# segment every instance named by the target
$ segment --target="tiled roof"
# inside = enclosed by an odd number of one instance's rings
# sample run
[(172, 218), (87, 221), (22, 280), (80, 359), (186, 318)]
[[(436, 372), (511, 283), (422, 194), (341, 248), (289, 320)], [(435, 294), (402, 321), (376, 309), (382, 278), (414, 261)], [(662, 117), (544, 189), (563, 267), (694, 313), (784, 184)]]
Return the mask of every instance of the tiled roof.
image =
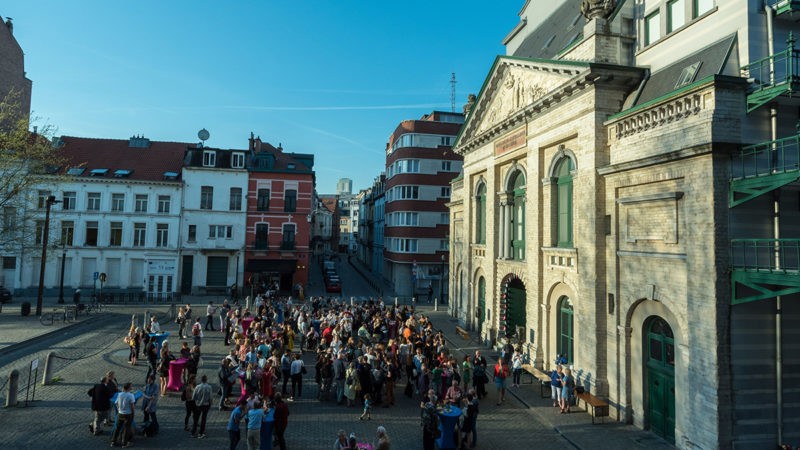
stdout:
[[(80, 176), (87, 178), (93, 169), (109, 169), (103, 178), (114, 179), (114, 172), (118, 170), (128, 170), (132, 171), (126, 179), (146, 181), (164, 181), (164, 172), (170, 172), (181, 173), (184, 154), (188, 147), (193, 147), (197, 144), (189, 143), (148, 141), (143, 138), (136, 139), (140, 146), (130, 146), (131, 140), (85, 138), (69, 136), (61, 136), (57, 151), (62, 153), (68, 162), (64, 172), (70, 168), (80, 166), (85, 169)], [(141, 145), (142, 142), (149, 142), (148, 146)]]
[(334, 197), (330, 197), (332, 198), (322, 198), (321, 200), (324, 207), (333, 213), (334, 213), (334, 215), (338, 213), (338, 199)]

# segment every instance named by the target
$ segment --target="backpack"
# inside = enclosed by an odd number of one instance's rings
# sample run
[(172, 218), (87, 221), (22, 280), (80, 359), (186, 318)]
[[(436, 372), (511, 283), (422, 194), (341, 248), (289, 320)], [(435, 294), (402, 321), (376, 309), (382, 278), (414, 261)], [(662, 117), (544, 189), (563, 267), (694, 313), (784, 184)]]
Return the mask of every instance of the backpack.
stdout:
[(201, 329), (199, 323), (196, 322), (192, 327), (192, 335), (194, 336), (198, 336), (200, 335), (200, 331)]

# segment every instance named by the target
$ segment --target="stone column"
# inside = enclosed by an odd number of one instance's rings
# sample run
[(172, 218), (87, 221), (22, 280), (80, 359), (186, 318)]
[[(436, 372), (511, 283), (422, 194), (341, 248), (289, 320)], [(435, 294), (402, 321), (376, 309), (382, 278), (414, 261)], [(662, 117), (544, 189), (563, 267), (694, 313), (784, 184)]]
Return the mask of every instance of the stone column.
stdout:
[(500, 221), (498, 225), (499, 232), (498, 247), (498, 251), (497, 256), (500, 260), (505, 258), (505, 234), (506, 212), (506, 205), (502, 200), (500, 203)]

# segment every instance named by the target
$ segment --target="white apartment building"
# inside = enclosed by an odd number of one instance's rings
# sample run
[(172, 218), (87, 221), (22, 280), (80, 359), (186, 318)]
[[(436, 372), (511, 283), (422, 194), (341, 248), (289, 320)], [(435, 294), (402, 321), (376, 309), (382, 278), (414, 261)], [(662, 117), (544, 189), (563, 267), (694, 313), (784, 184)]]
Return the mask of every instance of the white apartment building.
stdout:
[[(53, 195), (58, 202), (51, 207), (49, 234), (46, 244), (50, 249), (45, 266), (44, 286), (48, 295), (55, 295), (62, 284), (61, 269), (63, 263), (63, 284), (70, 297), (74, 289), (81, 288), (83, 295), (89, 295), (96, 289), (115, 294), (140, 293), (163, 298), (177, 290), (179, 230), (182, 199), (181, 164), (184, 151), (188, 144), (152, 142), (142, 137), (133, 137), (128, 140), (94, 139), (63, 136), (54, 146), (69, 161), (62, 177), (50, 182), (45, 181), (35, 195), (34, 208), (43, 209), (47, 196)], [(36, 244), (22, 249), (13, 288), (23, 295), (33, 295), (38, 288), (41, 260), (43, 213), (40, 218), (28, 226), (36, 227)]]
[(246, 198), (248, 175), (246, 164), (247, 153), (243, 150), (228, 150), (199, 147), (188, 147), (183, 162), (183, 178), (184, 188), (180, 256), (180, 293), (185, 294), (227, 294), (234, 283), (241, 289), (243, 279), (246, 218)]

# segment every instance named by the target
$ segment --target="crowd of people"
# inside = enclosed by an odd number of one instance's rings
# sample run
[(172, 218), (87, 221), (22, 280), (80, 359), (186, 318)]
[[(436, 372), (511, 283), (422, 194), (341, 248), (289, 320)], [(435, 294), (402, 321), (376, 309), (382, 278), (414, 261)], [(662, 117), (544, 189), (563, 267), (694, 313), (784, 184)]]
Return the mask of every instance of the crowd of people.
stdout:
[[(312, 298), (301, 304), (293, 304), (292, 299), (259, 296), (243, 305), (223, 303), (218, 307), (210, 302), (206, 308), (205, 325), (198, 316), (192, 321), (192, 305), (179, 308), (176, 320), (179, 338), (188, 340), (187, 330), (194, 340), (193, 345), (182, 341), (179, 356), (188, 360), (181, 398), (185, 405), (184, 427), (194, 438), (206, 437), (206, 420), (215, 392), (204, 375), (197, 377), (204, 331), (213, 331), (216, 316), (229, 353), (220, 361), (217, 375), (219, 400), (216, 406), (219, 410), (231, 410), (227, 427), (231, 450), (242, 440), (241, 430), (246, 430), (247, 448), (259, 448), (261, 422), (266, 416), (272, 420), (275, 445), (282, 450), (286, 448), (285, 436), (289, 413), (288, 403), (303, 398), (303, 378), (308, 372), (302, 355), (312, 353), (314, 360), (314, 380), (318, 387), (316, 400), (335, 403), (345, 408), (359, 408), (352, 417), (367, 421), (380, 418), (380, 409), (395, 406), (397, 391), (420, 404), (423, 448), (432, 448), (441, 432), (450, 433), (461, 449), (476, 446), (479, 402), (487, 396), (486, 385), (493, 379), (499, 394), (498, 405), (503, 403), (507, 377), (513, 376), (513, 385), (519, 385), (520, 351), (505, 351), (490, 374), (487, 359), (479, 351), (459, 358), (448, 349), (443, 333), (435, 330), (426, 315), (415, 313), (413, 306), (395, 306), (386, 304), (380, 299), (354, 304), (334, 299)], [(149, 335), (162, 329), (154, 315), (144, 329), (132, 326), (124, 341), (130, 346), (129, 363), (136, 366), (141, 350), (145, 355), (148, 367), (143, 390), (144, 427), (154, 434), (158, 431), (156, 412), (159, 398), (167, 394), (170, 362), (176, 359), (166, 341), (159, 350)], [(110, 400), (117, 392), (116, 380), (110, 381), (108, 375), (90, 393), (95, 414), (91, 428), (95, 434), (101, 431), (100, 422), (107, 421)], [(135, 402), (125, 393), (114, 398), (118, 414), (112, 445), (130, 445), (131, 427)], [(442, 430), (437, 417), (443, 408), (461, 412), (452, 430)], [(337, 435), (334, 447), (339, 450), (353, 448), (354, 434), (348, 436), (343, 430)], [(391, 448), (389, 437), (384, 427), (377, 427), (375, 447), (383, 450)]]

